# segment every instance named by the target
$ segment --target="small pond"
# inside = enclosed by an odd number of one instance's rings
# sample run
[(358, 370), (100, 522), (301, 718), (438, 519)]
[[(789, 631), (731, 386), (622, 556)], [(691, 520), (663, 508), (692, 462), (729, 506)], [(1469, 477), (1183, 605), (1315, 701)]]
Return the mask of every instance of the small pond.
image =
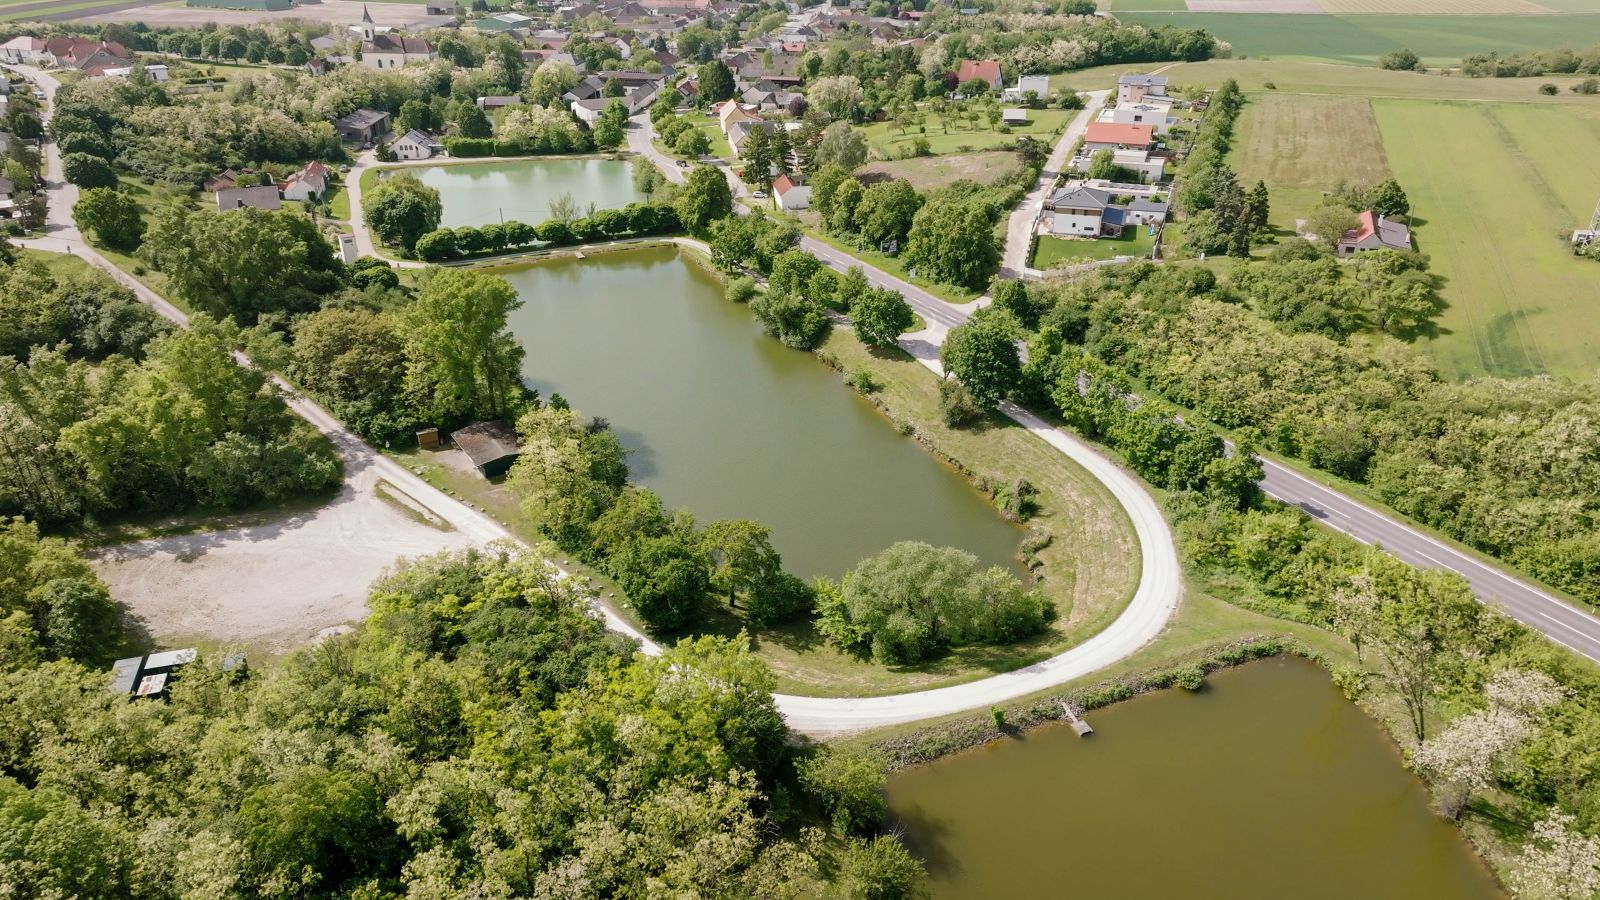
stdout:
[(1262, 661), (1211, 676), (1209, 687), (1197, 694), (1168, 690), (1089, 714), (1097, 733), (1081, 739), (1065, 726), (1046, 727), (896, 774), (887, 785), (891, 812), (914, 851), (929, 863), (934, 898), (1112, 897), (1127, 900), (1178, 898), (1336, 900), (1383, 897), (1421, 900), (1487, 900), (1504, 896), (1456, 828), (1430, 813), (1426, 789), (1402, 764), (1399, 753), (1378, 725), (1340, 694), (1322, 668), (1293, 657)]
[(552, 218), (550, 205), (564, 194), (571, 194), (580, 216), (586, 213), (591, 204), (597, 209), (618, 208), (647, 199), (633, 188), (631, 164), (626, 161), (594, 158), (551, 158), (500, 162), (464, 163), (408, 167), (394, 171), (407, 172), (440, 192), (442, 203), (442, 227), (478, 226), (501, 221), (518, 221), (536, 225)]
[(1023, 530), (1000, 517), (991, 504), (958, 473), (894, 430), (888, 420), (810, 354), (788, 349), (764, 334), (747, 308), (724, 300), (720, 280), (669, 246), (499, 268), (526, 301), (509, 322), (526, 349), (524, 378), (545, 396), (558, 391), (579, 411), (607, 418), (633, 454), (629, 463), (635, 481), (659, 492), (667, 505), (688, 508), (702, 522), (730, 518), (749, 518), (770, 526), (787, 569), (800, 577), (836, 576), (895, 541), (913, 539), (960, 547), (995, 565), (1010, 564)]

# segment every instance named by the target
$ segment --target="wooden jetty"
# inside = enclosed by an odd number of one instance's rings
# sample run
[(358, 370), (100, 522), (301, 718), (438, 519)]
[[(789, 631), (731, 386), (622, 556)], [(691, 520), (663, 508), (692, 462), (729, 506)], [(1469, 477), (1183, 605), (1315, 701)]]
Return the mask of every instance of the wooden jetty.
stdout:
[(1081, 737), (1093, 733), (1093, 729), (1065, 700), (1059, 701), (1063, 711), (1063, 718), (1073, 729), (1077, 735)]

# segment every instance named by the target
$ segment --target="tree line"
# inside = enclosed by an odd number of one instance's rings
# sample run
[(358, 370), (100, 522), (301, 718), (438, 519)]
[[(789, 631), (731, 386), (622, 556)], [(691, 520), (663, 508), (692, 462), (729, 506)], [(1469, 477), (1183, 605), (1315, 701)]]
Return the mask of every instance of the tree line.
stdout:
[(0, 710), (0, 869), (24, 896), (122, 897), (157, 900), (199, 896), (324, 897), (640, 896), (662, 891), (685, 896), (903, 898), (916, 896), (922, 868), (895, 838), (882, 833), (884, 763), (875, 757), (794, 743), (772, 700), (773, 676), (734, 639), (702, 637), (648, 658), (589, 616), (578, 586), (535, 558), (514, 553), (469, 551), (406, 562), (372, 587), (371, 618), (354, 632), (300, 651), (270, 669), (225, 670), (210, 652), (179, 670), (163, 701), (133, 701), (105, 690), (106, 671), (59, 657), (59, 632), (36, 640), (16, 599), (105, 591), (68, 548), (12, 527), (0, 531), (0, 550), (58, 573), (33, 585), (0, 585), (0, 685), (9, 700)]

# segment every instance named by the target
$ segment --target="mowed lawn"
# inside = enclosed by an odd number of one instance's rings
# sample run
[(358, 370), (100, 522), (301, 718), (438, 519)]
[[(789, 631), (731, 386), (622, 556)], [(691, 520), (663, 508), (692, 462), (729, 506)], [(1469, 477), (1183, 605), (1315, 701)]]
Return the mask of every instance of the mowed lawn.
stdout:
[(1381, 100), (1373, 104), (1391, 168), (1408, 193), (1418, 217), (1415, 232), (1420, 250), (1430, 256), (1434, 273), (1444, 279), (1441, 294), (1448, 305), (1439, 320), (1443, 333), (1428, 345), (1444, 375), (1457, 378), (1483, 374), (1510, 376), (1546, 373), (1587, 381), (1600, 369), (1600, 263), (1572, 256), (1564, 235), (1588, 222), (1600, 189), (1600, 110), (1502, 104), (1435, 103)]
[(1592, 47), (1600, 30), (1600, 15), (1590, 14), (1560, 15), (1348, 15), (1263, 13), (1117, 12), (1116, 17), (1134, 23), (1205, 29), (1232, 45), (1235, 57), (1288, 57), (1370, 65), (1381, 55), (1403, 47), (1411, 48), (1430, 65), (1454, 64), (1465, 55), (1495, 51), (1504, 54), (1562, 47)]
[(1076, 110), (1043, 109), (1028, 111), (1030, 122), (1023, 126), (1011, 126), (1009, 133), (1000, 131), (1001, 124), (991, 128), (986, 119), (980, 117), (978, 126), (974, 129), (963, 119), (952, 118), (947, 131), (939, 116), (925, 111), (923, 125), (910, 127), (903, 133), (890, 121), (871, 123), (860, 128), (877, 158), (894, 159), (911, 147), (917, 137), (926, 137), (933, 155), (984, 151), (1007, 145), (1024, 135), (1049, 143), (1071, 117), (1077, 114)]
[(1325, 192), (1341, 181), (1366, 188), (1390, 175), (1381, 136), (1368, 99), (1352, 97), (1289, 95), (1269, 92), (1251, 95), (1240, 120), (1231, 160), (1242, 184), (1248, 188), (1259, 180), (1267, 183), (1271, 200), (1271, 223), (1279, 229), (1292, 232), (1295, 218), (1304, 218)]

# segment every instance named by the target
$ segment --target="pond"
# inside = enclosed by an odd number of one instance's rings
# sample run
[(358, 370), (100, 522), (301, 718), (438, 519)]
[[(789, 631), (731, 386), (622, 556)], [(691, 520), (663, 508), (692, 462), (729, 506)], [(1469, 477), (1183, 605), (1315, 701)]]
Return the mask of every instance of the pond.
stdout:
[(1174, 690), (1128, 701), (1088, 716), (1097, 733), (1080, 739), (1067, 727), (1051, 726), (899, 773), (888, 782), (889, 807), (912, 849), (928, 862), (934, 898), (1050, 897), (1183, 898), (1329, 898), (1386, 897), (1431, 900), (1503, 897), (1492, 878), (1454, 827), (1430, 813), (1426, 788), (1402, 766), (1399, 753), (1379, 726), (1336, 690), (1321, 667), (1287, 656), (1217, 673), (1199, 695)]
[(912, 539), (963, 548), (992, 564), (1009, 564), (1022, 534), (961, 476), (895, 430), (885, 418), (810, 354), (788, 349), (764, 334), (747, 307), (724, 300), (720, 280), (669, 246), (495, 269), (516, 287), (526, 303), (511, 314), (510, 327), (526, 348), (524, 379), (546, 396), (559, 391), (577, 410), (609, 419), (624, 444), (634, 451), (629, 463), (635, 481), (658, 491), (667, 505), (690, 509), (701, 523), (727, 518), (750, 518), (769, 526), (788, 570), (801, 577), (836, 576), (895, 541)]
[(552, 218), (550, 204), (564, 194), (571, 194), (580, 216), (586, 213), (591, 204), (597, 209), (618, 208), (647, 199), (633, 187), (631, 166), (627, 161), (592, 158), (551, 158), (520, 161), (454, 164), (408, 167), (398, 170), (411, 174), (440, 192), (442, 203), (442, 227), (478, 226), (501, 221), (517, 221), (537, 225)]

